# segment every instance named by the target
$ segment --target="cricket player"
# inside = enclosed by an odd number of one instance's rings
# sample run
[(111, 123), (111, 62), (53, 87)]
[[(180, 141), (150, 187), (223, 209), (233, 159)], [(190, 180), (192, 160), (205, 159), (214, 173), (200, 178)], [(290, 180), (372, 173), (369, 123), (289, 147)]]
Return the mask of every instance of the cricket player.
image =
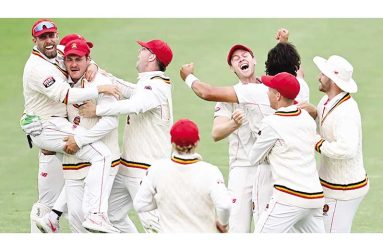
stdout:
[[(127, 216), (130, 209), (133, 209), (133, 200), (137, 192), (139, 185), (147, 170), (154, 161), (165, 158), (169, 158), (171, 154), (171, 148), (169, 131), (173, 122), (173, 115), (171, 91), (171, 83), (169, 78), (165, 76), (165, 70), (172, 60), (173, 54), (171, 49), (166, 42), (159, 40), (152, 40), (147, 42), (137, 41), (141, 47), (138, 54), (137, 67), (139, 74), (139, 78), (134, 95), (130, 99), (124, 100), (120, 100), (112, 104), (100, 104), (96, 106), (92, 103), (88, 103), (80, 107), (80, 114), (85, 117), (104, 116), (127, 114), (125, 129), (124, 142), (121, 164), (113, 186), (109, 201), (109, 214), (111, 223), (123, 232), (130, 232), (130, 227)], [(159, 232), (159, 219), (156, 210), (149, 212), (139, 213), (140, 220), (146, 232)]]
[[(59, 197), (54, 204), (52, 210), (44, 216), (36, 220), (36, 224), (42, 233), (59, 233), (59, 219), (65, 209), (66, 211), (66, 193), (64, 188)], [(105, 80), (106, 82), (111, 81), (118, 86), (122, 98), (128, 98), (132, 96), (134, 92), (135, 85), (118, 78), (109, 73), (106, 73), (103, 69), (98, 69), (95, 74), (99, 73), (109, 78), (111, 80)], [(87, 173), (87, 169), (90, 163), (81, 164), (79, 168), (73, 168), (77, 159), (73, 156), (72, 165), (64, 164), (64, 173), (65, 175), (77, 173), (76, 177), (80, 176), (79, 180)], [(93, 48), (93, 43), (87, 40), (80, 34), (73, 33), (65, 36), (61, 39), (60, 44), (63, 46), (62, 51), (65, 47), (71, 41), (79, 39), (85, 41), (89, 48), (89, 49)], [(116, 160), (112, 162), (112, 168), (110, 177), (109, 188), (110, 190), (113, 183), (115, 175), (118, 169), (117, 161)], [(74, 106), (70, 104), (67, 107), (68, 113), (68, 117), (77, 118), (70, 121), (78, 121), (77, 116), (79, 114), (74, 115), (69, 113), (70, 109), (77, 111), (77, 105)], [(81, 77), (81, 81), (84, 81), (89, 78), (94, 79), (96, 75), (91, 74), (91, 75), (87, 77), (90, 71), (86, 70), (85, 74)], [(75, 221), (75, 225), (71, 230), (75, 232), (83, 231), (85, 229)], [(77, 147), (76, 143), (72, 137), (66, 141), (66, 145), (70, 145), (72, 147)], [(58, 61), (64, 61), (64, 50), (58, 57)], [(69, 76), (68, 81), (73, 88), (73, 81)], [(89, 67), (95, 62), (90, 59), (90, 64), (85, 64)], [(132, 222), (132, 232), (137, 231)], [(75, 219), (79, 219), (79, 212), (77, 212)], [(80, 172), (76, 172), (77, 169), (81, 170)], [(68, 65), (64, 64), (66, 70), (67, 66)], [(74, 177), (73, 175), (69, 175), (69, 177)], [(33, 122), (29, 125), (33, 126)], [(67, 73), (70, 73), (69, 68)], [(71, 210), (73, 212), (73, 205)], [(81, 203), (77, 204), (81, 206)], [(118, 156), (118, 161), (120, 157)], [(70, 168), (66, 166), (71, 166)], [(69, 219), (70, 223), (71, 219)]]
[[(66, 195), (65, 190), (63, 186), (62, 187), (61, 192), (57, 199), (56, 199), (50, 212), (42, 217), (36, 218), (36, 225), (39, 230), (43, 233), (58, 233), (60, 228), (59, 220), (65, 210), (67, 212)], [(93, 43), (88, 41), (82, 36), (79, 34), (68, 34), (62, 38), (57, 48), (58, 54), (55, 59), (59, 62), (63, 62), (64, 58), (63, 56), (64, 52), (65, 45), (71, 41), (77, 39), (85, 40), (90, 49), (93, 47)], [(63, 176), (62, 169), (62, 165), (61, 161), (58, 161), (58, 165), (54, 167), (60, 169), (60, 175), (59, 179), (64, 181)], [(93, 72), (87, 70), (85, 74), (89, 75), (87, 79), (94, 79)], [(57, 182), (58, 179), (55, 179), (53, 184), (46, 184), (54, 187), (58, 187)], [(90, 63), (87, 69), (92, 68)], [(32, 123), (27, 126), (33, 126), (34, 123)], [(58, 160), (54, 153), (53, 157)], [(88, 72), (92, 72), (90, 76)], [(65, 69), (66, 69), (65, 63), (64, 65)], [(45, 183), (40, 183), (45, 185), (46, 181)]]
[[(105, 85), (84, 89), (71, 89), (69, 85), (66, 81), (67, 73), (63, 66), (56, 61), (57, 53), (56, 45), (58, 38), (57, 27), (51, 20), (39, 20), (33, 25), (32, 30), (33, 41), (36, 45), (24, 68), (23, 82), (25, 103), (25, 114), (37, 116), (41, 119), (42, 131), (40, 135), (32, 136), (30, 138), (34, 145), (40, 148), (54, 152), (61, 158), (61, 154), (56, 153), (64, 153), (64, 137), (76, 134), (76, 141), (81, 146), (85, 145), (81, 150), (77, 152), (77, 156), (91, 162), (95, 172), (94, 179), (104, 179), (102, 172), (104, 168), (111, 165), (106, 164), (111, 161), (109, 149), (101, 142), (97, 142), (91, 145), (87, 145), (86, 138), (80, 135), (86, 133), (85, 129), (73, 126), (66, 118), (66, 104), (74, 103), (96, 98), (99, 93), (106, 93), (118, 96), (118, 87)], [(99, 206), (104, 196), (101, 188), (95, 185), (95, 180), (92, 180), (88, 183), (89, 187), (89, 195), (87, 202), (90, 206), (90, 213), (96, 213), (101, 223), (103, 219), (102, 215), (105, 210), (105, 206)]]
[[(30, 215), (31, 221), (31, 233), (39, 233), (40, 231), (36, 226), (36, 222), (49, 212), (56, 201), (60, 201), (66, 196), (59, 196), (64, 183), (61, 160), (58, 159), (54, 152), (48, 151), (43, 149), (39, 151), (39, 161), (38, 184), (38, 194), (39, 198), (37, 202), (33, 204)], [(35, 55), (41, 54), (47, 57), (47, 58), (52, 57), (52, 61), (60, 70), (58, 71), (65, 71), (65, 67), (63, 63), (63, 47), (55, 44), (53, 45), (56, 50), (56, 57), (54, 57), (54, 51), (46, 50), (43, 48), (44, 44), (38, 43), (34, 50)], [(40, 41), (37, 35), (46, 39), (46, 33), (50, 31), (57, 31), (57, 26), (52, 26), (48, 29), (44, 22), (46, 21), (50, 22), (50, 20), (40, 19), (33, 25), (32, 30), (33, 41)], [(41, 121), (28, 121), (28, 116), (24, 115), (21, 120), (21, 125), (26, 134), (36, 135), (40, 134), (42, 130)], [(53, 218), (59, 218), (66, 209), (65, 200), (62, 200), (64, 204), (59, 207), (59, 211), (53, 210)], [(92, 77), (97, 70), (97, 66), (91, 64), (87, 70), (87, 78), (92, 80)], [(48, 44), (49, 48), (53, 44)], [(36, 119), (38, 117), (30, 117)]]
[[(267, 89), (264, 85), (260, 84), (260, 80), (256, 77), (251, 67), (250, 61), (245, 58), (250, 56), (245, 54), (241, 58), (239, 54), (234, 57), (228, 58), (229, 65), (232, 63), (232, 67), (237, 75), (242, 71), (252, 77), (252, 83), (225, 87), (217, 87), (201, 82), (192, 74), (194, 68), (193, 64), (185, 65), (180, 70), (181, 77), (190, 88), (201, 98), (210, 101), (218, 101), (232, 103), (236, 106), (237, 102), (240, 106), (255, 107), (252, 117), (246, 119), (254, 125), (250, 127), (252, 136), (253, 144), (258, 134), (260, 122), (264, 117), (271, 114), (272, 112), (267, 94)], [(266, 71), (270, 74), (275, 74), (285, 71), (296, 76), (301, 86), (299, 96), (301, 99), (296, 101), (301, 102), (309, 100), (309, 94), (307, 84), (303, 79), (303, 73), (300, 69), (300, 57), (294, 46), (288, 42), (289, 31), (282, 28), (277, 31), (276, 36), (278, 43), (274, 48), (269, 51), (266, 63)], [(253, 207), (253, 218), (255, 223), (268, 202), (272, 192), (272, 180), (271, 171), (269, 167), (266, 163), (262, 163), (256, 170), (253, 187), (252, 195)], [(243, 224), (242, 231), (249, 229), (248, 222), (249, 214), (242, 212), (248, 210), (248, 200), (244, 194), (250, 194), (244, 192), (243, 180), (247, 178), (246, 174), (252, 171), (244, 171), (244, 168), (231, 168), (229, 175), (229, 189), (235, 190), (237, 194), (242, 194), (243, 199), (238, 202), (238, 198), (233, 198), (234, 205), (232, 211), (232, 215), (239, 215), (233, 217), (240, 220)], [(232, 184), (230, 176), (236, 175), (236, 180)], [(240, 144), (246, 144), (251, 147), (251, 142), (244, 143), (245, 136)], [(232, 115), (233, 120), (239, 115), (237, 111)], [(235, 231), (236, 225), (234, 223), (229, 227)], [(248, 153), (250, 151), (245, 147), (241, 149)], [(216, 107), (219, 115), (221, 107)], [(230, 114), (226, 112), (226, 120)], [(246, 204), (242, 207), (238, 205), (242, 203)], [(237, 62), (230, 62), (233, 58)], [(217, 131), (213, 129), (213, 135)], [(242, 169), (242, 175), (238, 174)], [(243, 211), (239, 214), (241, 207)], [(242, 53), (246, 52), (246, 47)]]
[[(273, 114), (273, 110), (266, 101), (265, 104), (250, 103), (242, 104), (218, 102), (215, 107), (214, 120), (212, 134), (214, 140), (218, 141), (228, 137), (229, 143), (229, 168), (228, 189), (233, 193), (231, 213), (229, 223), (229, 232), (240, 233), (250, 233), (253, 214), (253, 188), (257, 170), (256, 166), (252, 166), (249, 161), (248, 154), (257, 137), (261, 120), (269, 115)], [(256, 60), (251, 49), (244, 45), (238, 44), (231, 47), (228, 54), (227, 61), (231, 70), (238, 76), (239, 81), (234, 87), (253, 83), (258, 84), (260, 88), (257, 94), (267, 96), (267, 89), (260, 82), (256, 76), (255, 70)], [(259, 204), (254, 203), (254, 207), (259, 207)], [(268, 197), (263, 204), (267, 203), (269, 199)], [(262, 194), (260, 191), (255, 191)]]
[[(85, 218), (82, 207), (84, 194), (88, 191), (84, 191), (85, 184), (87, 181), (87, 174), (89, 173), (90, 163), (85, 162), (72, 155), (64, 155), (63, 160), (63, 167), (65, 182), (65, 186), (68, 210), (68, 216), (70, 227), (72, 232), (87, 232), (85, 228), (89, 222), (84, 222)], [(120, 154), (118, 142), (118, 118), (115, 116), (107, 116), (88, 119), (80, 117), (77, 109), (81, 104), (67, 105), (68, 118), (73, 124), (81, 126), (88, 129), (89, 142), (94, 142), (100, 140), (111, 150), (112, 156), (112, 166), (111, 170), (104, 170), (107, 174), (109, 171), (108, 187), (106, 193), (109, 193), (120, 161)], [(95, 79), (89, 83), (84, 77), (85, 72), (90, 62), (90, 48), (85, 40), (75, 39), (66, 44), (64, 51), (64, 62), (69, 74), (68, 82), (75, 88), (87, 88), (90, 86), (96, 86), (107, 83), (112, 84), (111, 80), (100, 73), (97, 73)], [(99, 103), (106, 103), (115, 102), (118, 100), (113, 96), (101, 94), (94, 102)], [(72, 140), (76, 144), (72, 135), (67, 141), (67, 147)]]
[(294, 105), (294, 101), (299, 92), (300, 85), (296, 77), (288, 73), (284, 72), (273, 76), (262, 76), (262, 83), (269, 87), (268, 95), (271, 107), (276, 110), (275, 114), (263, 119), (259, 136), (250, 153), (250, 161), (254, 164), (267, 160), (270, 164), (274, 181), (272, 198), (269, 203), (266, 211), (262, 213), (255, 227), (255, 233), (280, 233), (287, 232), (293, 228), (298, 232), (320, 233), (324, 232), (324, 225), (322, 217), (322, 209), (324, 202), (324, 196), (316, 167), (315, 150), (316, 126), (315, 122), (307, 112), (298, 108)]
[(189, 119), (181, 119), (174, 124), (170, 132), (173, 149), (172, 156), (153, 163), (142, 183), (134, 200), (134, 206), (138, 213), (158, 209), (160, 220), (160, 231), (165, 233), (206, 232), (216, 233), (219, 232), (227, 232), (229, 218), (231, 205), (231, 198), (225, 186), (223, 176), (218, 167), (212, 165), (202, 160), (201, 156), (195, 152), (197, 146), (199, 141), (199, 134), (197, 125)]
[(326, 94), (320, 101), (317, 107), (310, 105), (311, 109), (317, 113), (316, 119), (319, 133), (315, 149), (320, 155), (320, 167), (319, 172), (320, 180), (324, 190), (326, 204), (324, 205), (323, 212), (326, 232), (331, 233), (347, 233), (351, 232), (353, 219), (361, 202), (369, 191), (369, 182), (363, 162), (361, 117), (357, 103), (350, 94), (357, 92), (357, 83), (352, 79), (353, 67), (345, 58), (333, 54), (328, 60), (321, 57), (315, 57), (313, 61), (320, 71), (319, 80), (319, 90)]

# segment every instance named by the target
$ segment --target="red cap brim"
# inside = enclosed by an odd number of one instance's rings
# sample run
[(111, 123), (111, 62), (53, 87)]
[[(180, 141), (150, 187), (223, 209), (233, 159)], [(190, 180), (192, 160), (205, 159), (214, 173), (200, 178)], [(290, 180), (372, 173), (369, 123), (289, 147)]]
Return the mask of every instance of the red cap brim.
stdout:
[(146, 42), (140, 41), (136, 41), (139, 45), (143, 47), (148, 48), (150, 49), (147, 44)]
[(261, 77), (261, 82), (265, 85), (271, 88), (275, 88), (274, 87), (271, 83), (271, 81), (274, 77), (275, 76), (271, 76), (265, 75)]
[(34, 35), (33, 33), (34, 37), (38, 37), (42, 35), (43, 34), (51, 32), (57, 32), (57, 28), (55, 27), (51, 27), (53, 28), (45, 29), (44, 29), (39, 32), (35, 32)]
[(86, 52), (74, 49), (72, 49), (68, 51), (64, 54), (65, 57), (69, 55), (76, 55), (81, 57), (86, 55), (87, 54)]

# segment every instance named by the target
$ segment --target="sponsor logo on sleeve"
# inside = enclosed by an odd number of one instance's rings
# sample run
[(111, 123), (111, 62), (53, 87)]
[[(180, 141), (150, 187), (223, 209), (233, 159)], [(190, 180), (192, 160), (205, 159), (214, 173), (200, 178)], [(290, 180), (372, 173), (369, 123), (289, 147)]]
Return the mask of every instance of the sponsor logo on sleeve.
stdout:
[(49, 77), (43, 81), (43, 85), (47, 88), (51, 86), (56, 82), (54, 78), (55, 77)]
[(219, 110), (222, 109), (218, 106), (216, 107), (215, 108), (215, 112), (221, 111)]
[(148, 85), (149, 86), (145, 86), (144, 89), (151, 90), (152, 90), (152, 87)]

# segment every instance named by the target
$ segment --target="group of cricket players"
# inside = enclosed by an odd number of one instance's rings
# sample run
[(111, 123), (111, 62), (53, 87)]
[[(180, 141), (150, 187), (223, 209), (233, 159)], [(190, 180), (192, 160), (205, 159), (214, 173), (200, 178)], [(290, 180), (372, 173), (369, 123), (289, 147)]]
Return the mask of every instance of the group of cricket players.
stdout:
[[(130, 211), (135, 210), (145, 232), (192, 233), (202, 232), (231, 233), (250, 233), (253, 226), (255, 233), (351, 233), (353, 219), (359, 206), (369, 189), (369, 181), (363, 164), (361, 116), (356, 102), (350, 94), (357, 93), (357, 84), (352, 78), (353, 66), (341, 56), (333, 55), (327, 59), (317, 56), (313, 60), (319, 71), (319, 90), (325, 94), (316, 107), (309, 103), (309, 89), (300, 66), (300, 56), (295, 46), (288, 41), (289, 33), (287, 29), (279, 29), (276, 34), (277, 44), (267, 53), (266, 75), (258, 77), (255, 72), (256, 58), (251, 48), (242, 44), (232, 45), (227, 56), (227, 64), (239, 80), (235, 85), (220, 87), (203, 82), (194, 73), (194, 64), (184, 64), (180, 70), (180, 76), (187, 86), (201, 99), (216, 102), (212, 132), (213, 141), (227, 139), (229, 144), (229, 174), (227, 187), (219, 168), (204, 161), (196, 151), (200, 139), (198, 126), (190, 119), (181, 119), (173, 123), (172, 82), (165, 73), (173, 58), (173, 51), (164, 40), (137, 41), (139, 50), (137, 61), (138, 81), (134, 84), (114, 76), (101, 68), (91, 57), (94, 44), (79, 34), (70, 34), (59, 39), (57, 26), (51, 19), (39, 19), (32, 26), (33, 49), (24, 69), (23, 88), (25, 107), (20, 124), (27, 137), (28, 145), (39, 149), (38, 198), (31, 211), (31, 233), (60, 233), (60, 217), (67, 217), (71, 232), (84, 233), (138, 233), (137, 227), (129, 217)], [(120, 115), (126, 117), (122, 147), (119, 146), (118, 120)], [(320, 159), (320, 166), (316, 165), (316, 154)]]

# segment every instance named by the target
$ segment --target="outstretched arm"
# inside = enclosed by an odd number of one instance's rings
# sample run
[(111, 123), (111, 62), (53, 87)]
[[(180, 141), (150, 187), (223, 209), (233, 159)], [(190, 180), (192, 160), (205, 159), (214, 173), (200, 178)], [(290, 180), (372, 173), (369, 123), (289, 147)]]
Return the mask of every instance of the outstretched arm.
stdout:
[(180, 72), (181, 77), (190, 88), (194, 91), (196, 95), (202, 99), (209, 101), (216, 101), (234, 103), (238, 103), (238, 99), (234, 89), (232, 86), (224, 87), (217, 87), (201, 81), (193, 75), (194, 68), (194, 64), (193, 63), (189, 64), (186, 64), (181, 67)]

